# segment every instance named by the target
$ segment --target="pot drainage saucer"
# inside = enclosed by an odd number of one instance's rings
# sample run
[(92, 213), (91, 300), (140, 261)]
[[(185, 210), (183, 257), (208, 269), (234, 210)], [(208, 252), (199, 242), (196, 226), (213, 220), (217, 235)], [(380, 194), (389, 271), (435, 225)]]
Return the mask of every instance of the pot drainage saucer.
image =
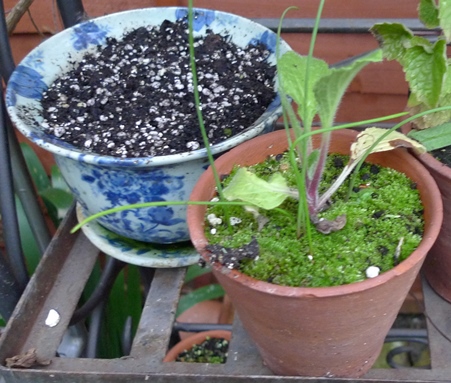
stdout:
[[(164, 268), (181, 267), (191, 265), (197, 263), (200, 257), (192, 245), (188, 242), (166, 245), (154, 244), (135, 240), (124, 237), (114, 233), (94, 221), (92, 221), (82, 227), (83, 232), (93, 245), (106, 254), (127, 263), (145, 267)], [(76, 212), (79, 223), (86, 218), (81, 206), (77, 204)]]

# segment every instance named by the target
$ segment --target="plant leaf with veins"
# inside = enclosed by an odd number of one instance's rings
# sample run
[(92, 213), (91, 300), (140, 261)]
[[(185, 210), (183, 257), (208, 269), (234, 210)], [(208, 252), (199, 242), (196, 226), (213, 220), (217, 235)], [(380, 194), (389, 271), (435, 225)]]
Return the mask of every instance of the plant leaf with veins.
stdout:
[(425, 38), (416, 36), (407, 28), (403, 25), (398, 23), (381, 23), (373, 26), (371, 30), (381, 45), (385, 56), (389, 59), (395, 59), (399, 61), (403, 68), (412, 93), (414, 93), (417, 100), (423, 103), (429, 108), (436, 107), (439, 100), (446, 71), (446, 43), (444, 39), (439, 39), (433, 44)]
[[(293, 99), (298, 106), (298, 113), (305, 125), (309, 126), (318, 110), (318, 106), (313, 93), (314, 86), (319, 79), (327, 74), (330, 70), (327, 63), (321, 59), (312, 58), (309, 67), (309, 85), (307, 90), (308, 94), (306, 98), (305, 91), (306, 71), (308, 56), (302, 56), (295, 52), (289, 51), (282, 56), (278, 62), (279, 74), (282, 87), (287, 95)], [(308, 99), (307, 106), (305, 104)]]
[(368, 64), (374, 62), (380, 62), (383, 58), (381, 49), (377, 49), (359, 57), (354, 60), (348, 65), (338, 68), (331, 68), (329, 74), (322, 77), (318, 80), (314, 88), (315, 97), (317, 101), (319, 110), (319, 114), (324, 127), (331, 126), (335, 117), (339, 104), (346, 90), (350, 83), (358, 73), (364, 67)]
[(418, 8), (419, 19), (426, 27), (431, 29), (439, 27), (440, 23), (439, 14), (439, 9), (436, 4), (435, 0), (420, 0)]
[(286, 180), (280, 173), (274, 173), (268, 181), (263, 180), (253, 173), (244, 168), (240, 168), (236, 173), (230, 183), (223, 191), (224, 197), (229, 200), (240, 200), (249, 204), (255, 206), (268, 210), (275, 208), (282, 204), (288, 196), (298, 199), (298, 192), (288, 187)]
[(439, 11), (440, 26), (443, 31), (444, 34), (447, 42), (451, 42), (451, 1), (449, 0), (440, 0)]

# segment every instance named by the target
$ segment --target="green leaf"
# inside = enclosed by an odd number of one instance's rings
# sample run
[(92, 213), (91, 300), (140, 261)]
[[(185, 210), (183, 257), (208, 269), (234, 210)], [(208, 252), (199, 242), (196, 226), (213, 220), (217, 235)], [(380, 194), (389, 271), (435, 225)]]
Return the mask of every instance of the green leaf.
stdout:
[(436, 4), (435, 0), (420, 0), (418, 8), (419, 19), (426, 27), (431, 29), (439, 27), (440, 23), (439, 16), (439, 9)]
[(235, 175), (227, 187), (223, 191), (224, 197), (229, 200), (240, 200), (254, 206), (269, 210), (279, 206), (279, 205), (283, 203), (288, 196), (296, 196), (293, 191), (289, 188), (285, 179), (280, 173), (276, 173), (267, 181), (263, 180), (253, 173), (244, 168), (240, 168)]
[(39, 263), (41, 257), (41, 253), (38, 246), (22, 205), (19, 198), (15, 196), (16, 206), (16, 210), (18, 219), (20, 234), (21, 245), (26, 259), (26, 263), (28, 271), (30, 275), (34, 273), (34, 271)]
[(346, 90), (350, 83), (354, 78), (368, 63), (379, 62), (383, 59), (381, 50), (377, 49), (359, 57), (352, 61), (349, 65), (338, 68), (332, 68), (329, 74), (319, 79), (314, 89), (315, 96), (318, 104), (319, 114), (324, 127), (328, 127), (332, 125), (336, 113), (339, 105)]
[(73, 200), (73, 196), (68, 192), (64, 190), (52, 188), (48, 188), (40, 193), (40, 197), (41, 196), (49, 212), (57, 215), (52, 218), (57, 225), (62, 218), (64, 218), (72, 204)]
[(384, 56), (389, 59), (395, 59), (399, 61), (403, 68), (412, 93), (414, 93), (416, 100), (425, 104), (429, 108), (436, 107), (440, 96), (446, 70), (446, 43), (443, 39), (439, 39), (433, 44), (423, 37), (413, 36), (413, 33), (403, 25), (398, 23), (383, 23), (374, 25), (371, 30), (378, 40), (383, 50)]
[(408, 135), (408, 136), (418, 141), (423, 145), (424, 145), (427, 151), (430, 151), (442, 148), (451, 145), (451, 123), (447, 121), (447, 123), (437, 126), (422, 130), (417, 131), (413, 129)]
[(202, 267), (196, 264), (195, 264), (188, 267), (187, 270), (185, 277), (184, 282), (187, 283), (193, 280), (198, 277), (211, 272), (211, 268), (209, 267)]
[(404, 54), (407, 46), (409, 45), (411, 40), (414, 36), (412, 32), (402, 24), (398, 23), (377, 23), (370, 30), (378, 41), (383, 51), (384, 57), (390, 60), (402, 60)]
[(424, 46), (418, 45), (412, 47), (406, 50), (405, 55), (401, 63), (406, 74), (406, 79), (409, 84), (411, 92), (415, 93), (418, 100), (426, 104), (427, 107), (432, 108), (436, 106), (440, 97), (446, 71), (446, 42), (442, 39), (438, 39), (432, 47), (432, 53), (427, 52)]
[(439, 8), (439, 12), (440, 26), (443, 31), (444, 34), (447, 42), (451, 41), (451, 0), (440, 0)]
[(61, 173), (60, 169), (55, 165), (51, 167), (51, 183), (53, 188), (58, 189), (64, 190), (70, 193), (71, 191)]
[[(310, 125), (313, 118), (317, 112), (317, 104), (313, 92), (314, 86), (318, 79), (329, 73), (329, 68), (326, 62), (322, 60), (314, 58), (311, 59), (309, 69), (309, 85), (307, 91), (307, 98), (305, 93), (306, 71), (308, 57), (299, 55), (291, 50), (282, 56), (278, 62), (278, 67), (281, 85), (285, 93), (295, 101), (299, 109), (298, 113), (303, 121), (305, 125)], [(308, 100), (306, 105), (306, 99)]]
[(191, 307), (198, 303), (203, 301), (216, 299), (220, 298), (224, 296), (224, 291), (222, 287), (218, 284), (211, 284), (206, 286), (201, 287), (185, 295), (180, 298), (176, 313), (176, 317)]
[(22, 151), (27, 167), (38, 191), (39, 192), (46, 189), (50, 187), (50, 182), (47, 174), (41, 162), (36, 154), (33, 150), (29, 145), (25, 143), (20, 144)]

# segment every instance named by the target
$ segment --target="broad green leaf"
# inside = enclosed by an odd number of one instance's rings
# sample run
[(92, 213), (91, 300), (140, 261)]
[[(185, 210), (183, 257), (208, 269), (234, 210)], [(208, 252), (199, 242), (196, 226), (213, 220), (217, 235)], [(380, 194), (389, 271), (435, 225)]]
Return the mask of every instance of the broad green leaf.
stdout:
[(55, 165), (51, 167), (51, 183), (53, 188), (64, 190), (70, 193), (71, 191), (63, 177), (59, 168)]
[[(395, 131), (391, 132), (382, 139), (380, 138), (387, 133), (387, 129), (372, 127), (366, 129), (358, 135), (356, 141), (351, 146), (351, 154), (350, 158), (351, 162), (356, 162), (368, 154), (373, 153), (387, 151), (394, 149), (397, 147), (406, 147), (414, 149), (420, 154), (426, 152), (426, 149), (420, 144), (401, 133)], [(377, 141), (379, 141), (374, 148), (369, 151), (370, 149)]]
[(240, 168), (235, 175), (227, 187), (223, 191), (224, 197), (229, 200), (240, 200), (254, 206), (269, 210), (274, 208), (283, 203), (288, 196), (294, 196), (293, 191), (289, 188), (285, 179), (280, 173), (276, 173), (267, 181), (263, 180), (253, 173), (244, 168)]
[[(421, 130), (441, 125), (451, 120), (451, 110), (446, 110), (437, 112), (424, 115), (414, 120), (414, 124), (417, 129)], [(437, 107), (447, 106), (451, 106), (451, 66), (448, 64), (444, 79)], [(412, 115), (431, 109), (425, 104), (418, 100), (415, 93), (411, 93), (408, 102), (408, 106), (411, 110)]]
[(451, 123), (449, 122), (444, 124), (427, 129), (417, 131), (413, 129), (408, 135), (408, 136), (418, 141), (425, 147), (427, 151), (430, 151), (442, 148), (451, 145)]
[(451, 0), (440, 0), (439, 7), (439, 12), (440, 26), (443, 31), (444, 34), (447, 42), (451, 41)]
[[(416, 129), (422, 130), (441, 125), (451, 120), (451, 110), (444, 110), (441, 111), (424, 115), (414, 120), (413, 123)], [(451, 94), (442, 92), (439, 102), (437, 106), (451, 106)], [(420, 103), (415, 105), (411, 109), (411, 114), (413, 115), (421, 112), (431, 110), (424, 103)], [(411, 105), (409, 102), (409, 108)]]
[(327, 75), (319, 79), (315, 86), (314, 91), (318, 106), (323, 127), (327, 127), (331, 126), (335, 117), (338, 107), (347, 88), (359, 71), (368, 64), (374, 62), (380, 62), (383, 58), (381, 50), (377, 49), (359, 57), (354, 60), (348, 65), (343, 67), (330, 69), (330, 73)]
[(431, 29), (439, 27), (440, 22), (439, 19), (439, 10), (436, 4), (435, 0), (420, 0), (418, 8), (419, 19), (426, 27)]
[(302, 56), (290, 50), (282, 56), (278, 62), (278, 67), (280, 82), (281, 86), (286, 94), (294, 100), (298, 106), (299, 110), (298, 112), (305, 125), (310, 126), (314, 116), (317, 112), (317, 104), (314, 97), (313, 90), (315, 84), (318, 80), (329, 72), (329, 68), (326, 62), (320, 59), (312, 58), (310, 62), (307, 95), (305, 91), (306, 71), (308, 56)]
[(407, 46), (409, 45), (411, 40), (414, 36), (412, 32), (402, 24), (398, 23), (377, 23), (370, 30), (378, 41), (383, 51), (385, 57), (390, 60), (402, 60), (404, 54)]
[(50, 187), (50, 182), (47, 174), (38, 157), (34, 151), (29, 145), (25, 143), (20, 144), (28, 170), (34, 182), (38, 192), (45, 190)]
[(446, 42), (442, 39), (438, 39), (432, 47), (432, 53), (427, 52), (424, 46), (420, 45), (414, 46), (406, 50), (401, 63), (406, 74), (406, 79), (409, 84), (411, 92), (415, 93), (417, 100), (425, 103), (427, 107), (431, 108), (436, 106), (440, 97), (443, 82), (446, 71)]
[(403, 67), (410, 89), (417, 101), (423, 103), (429, 108), (436, 107), (440, 97), (443, 81), (446, 70), (446, 43), (443, 39), (439, 39), (433, 44), (423, 37), (413, 36), (411, 31), (401, 24), (397, 23), (383, 23), (374, 25), (371, 30), (378, 40), (382, 48), (386, 58), (398, 60)]
[(20, 233), (20, 238), (22, 247), (26, 261), (27, 269), (30, 275), (33, 274), (36, 268), (39, 263), (41, 257), (41, 253), (38, 246), (22, 205), (19, 198), (15, 196), (16, 205), (16, 209)]
[(176, 313), (176, 317), (194, 305), (203, 301), (217, 299), (223, 297), (225, 292), (222, 287), (218, 284), (211, 284), (199, 288), (187, 294), (182, 296), (179, 301)]
[(64, 218), (72, 204), (73, 200), (73, 195), (64, 190), (52, 188), (48, 188), (48, 189), (41, 192), (40, 194), (49, 212), (52, 216), (52, 219), (57, 226), (60, 220)]

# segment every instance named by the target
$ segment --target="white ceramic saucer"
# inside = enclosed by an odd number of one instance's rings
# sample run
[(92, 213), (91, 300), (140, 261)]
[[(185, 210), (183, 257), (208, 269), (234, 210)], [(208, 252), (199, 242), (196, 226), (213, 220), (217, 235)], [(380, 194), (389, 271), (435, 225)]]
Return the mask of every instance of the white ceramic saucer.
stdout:
[[(160, 245), (133, 240), (123, 237), (112, 232), (100, 225), (96, 221), (92, 221), (82, 227), (82, 231), (91, 242), (100, 250), (106, 254), (121, 261), (139, 266), (159, 268), (164, 268), (183, 267), (197, 263), (200, 257), (192, 245), (188, 243), (164, 245)], [(82, 207), (77, 203), (76, 213), (79, 222), (85, 219)]]

